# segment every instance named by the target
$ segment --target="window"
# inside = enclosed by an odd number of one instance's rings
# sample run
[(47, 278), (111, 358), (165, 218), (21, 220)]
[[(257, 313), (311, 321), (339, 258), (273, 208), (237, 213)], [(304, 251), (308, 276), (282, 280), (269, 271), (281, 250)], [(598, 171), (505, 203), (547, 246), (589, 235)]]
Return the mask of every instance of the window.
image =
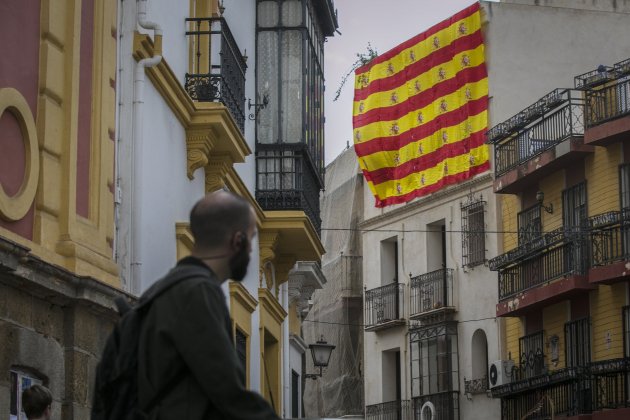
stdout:
[(624, 357), (630, 357), (630, 306), (626, 306), (622, 308), (623, 328), (624, 352)]
[(630, 211), (630, 164), (624, 164), (619, 167), (620, 179), (620, 202), (622, 210)]
[(520, 357), (519, 361), (521, 373), (525, 379), (545, 373), (546, 369), (545, 364), (544, 341), (544, 331), (540, 331), (538, 332), (524, 336), (519, 339), (519, 351)]
[(591, 348), (590, 344), (591, 340), (590, 329), (590, 318), (584, 318), (578, 320), (569, 322), (565, 324), (565, 357), (567, 367), (583, 367), (588, 365), (591, 360)]
[(300, 375), (292, 369), (291, 388), (291, 402), (292, 400), (291, 406), (292, 418), (300, 418), (300, 407), (299, 403), (300, 399), (299, 394), (299, 383)]
[(36, 384), (43, 385), (43, 381), (33, 375), (20, 370), (11, 369), (10, 372), (11, 387), (9, 420), (28, 420), (22, 408), (21, 403), (22, 391)]
[[(247, 335), (240, 330), (241, 329), (236, 328), (235, 333), (235, 344), (237, 355), (242, 365), (243, 369), (243, 372), (246, 376), (247, 368)], [(247, 382), (246, 377), (243, 377), (243, 383), (246, 384)]]
[(565, 230), (565, 234), (570, 241), (564, 249), (565, 272), (572, 272), (575, 270), (582, 272), (587, 268), (586, 233), (587, 216), (586, 201), (586, 182), (581, 183), (567, 189), (562, 192), (563, 207), (563, 225)]
[(518, 241), (520, 246), (539, 238), (542, 234), (541, 209), (540, 205), (537, 204), (518, 213)]
[(467, 203), (461, 206), (462, 228), (463, 233), (462, 240), (462, 262), (463, 266), (470, 267), (485, 263), (485, 225), (484, 218), (486, 202), (480, 199), (476, 201)]
[(410, 335), (412, 378), (412, 396), (416, 397), (457, 390), (458, 380), (457, 323), (445, 323), (411, 331)]

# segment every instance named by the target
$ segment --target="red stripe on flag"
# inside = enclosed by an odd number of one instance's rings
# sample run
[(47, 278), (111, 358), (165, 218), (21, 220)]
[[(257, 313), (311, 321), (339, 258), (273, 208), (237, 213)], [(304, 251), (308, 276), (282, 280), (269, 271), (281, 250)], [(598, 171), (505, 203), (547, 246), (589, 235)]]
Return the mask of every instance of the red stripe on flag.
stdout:
[(375, 207), (384, 207), (388, 205), (405, 203), (415, 198), (427, 195), (436, 191), (445, 186), (457, 183), (470, 178), (478, 174), (489, 170), (490, 166), (489, 161), (481, 165), (470, 168), (469, 171), (446, 176), (436, 183), (426, 187), (420, 188), (403, 195), (386, 198), (382, 200), (376, 198)]
[(372, 60), (371, 62), (357, 69), (357, 74), (363, 73), (371, 69), (374, 65), (388, 60), (404, 50), (448, 27), (454, 23), (472, 15), (480, 9), (480, 4), (477, 2), (465, 9), (435, 25), (424, 32), (404, 42)]
[(450, 45), (434, 52), (405, 67), (403, 70), (391, 76), (373, 81), (366, 87), (355, 89), (354, 101), (360, 101), (365, 99), (370, 95), (379, 92), (388, 91), (404, 85), (408, 81), (422, 74), (435, 67), (443, 64), (452, 60), (455, 55), (465, 51), (474, 49), (483, 44), (483, 38), (480, 30), (476, 32), (456, 40)]
[(419, 172), (433, 167), (445, 159), (465, 154), (467, 154), (470, 150), (480, 146), (485, 143), (485, 131), (480, 131), (473, 134), (467, 138), (454, 143), (448, 143), (436, 150), (406, 162), (396, 167), (388, 167), (379, 169), (372, 171), (364, 171), (365, 178), (375, 184), (379, 184), (388, 181), (399, 180), (404, 178), (413, 173)]
[(488, 96), (474, 100), (459, 108), (441, 115), (427, 123), (411, 129), (398, 136), (379, 137), (363, 143), (354, 143), (355, 153), (360, 157), (383, 151), (394, 151), (399, 149), (410, 143), (427, 137), (434, 133), (439, 129), (456, 125), (464, 121), (470, 116), (474, 116), (486, 110), (487, 108)]
[(411, 97), (405, 101), (394, 105), (371, 109), (367, 112), (363, 114), (353, 116), (353, 126), (355, 129), (374, 122), (396, 120), (412, 111), (420, 109), (428, 105), (438, 98), (451, 94), (464, 85), (468, 83), (475, 83), (487, 77), (487, 70), (485, 65), (481, 64), (479, 66), (467, 68), (461, 71), (453, 78), (444, 81), (433, 86), (431, 96), (421, 92)]

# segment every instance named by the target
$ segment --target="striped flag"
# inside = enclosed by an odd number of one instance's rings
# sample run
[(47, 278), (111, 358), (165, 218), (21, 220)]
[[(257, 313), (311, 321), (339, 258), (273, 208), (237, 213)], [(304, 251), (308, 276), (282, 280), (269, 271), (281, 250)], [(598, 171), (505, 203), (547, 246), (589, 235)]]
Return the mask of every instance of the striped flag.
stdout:
[(355, 91), (353, 109), (353, 133), (355, 150), (365, 177), (376, 199), (376, 207), (408, 202), (414, 198), (434, 192), (447, 185), (457, 183), (489, 169), (489, 155), (484, 135), (487, 128), (488, 84), (481, 27), (480, 5), (476, 3), (451, 17), (378, 57), (355, 71)]

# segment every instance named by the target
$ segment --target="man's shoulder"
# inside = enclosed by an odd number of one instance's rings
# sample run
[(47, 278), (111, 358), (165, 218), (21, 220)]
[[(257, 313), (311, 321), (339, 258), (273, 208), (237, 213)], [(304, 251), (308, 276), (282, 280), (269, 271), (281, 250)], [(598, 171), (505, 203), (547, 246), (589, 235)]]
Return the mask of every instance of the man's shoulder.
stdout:
[(182, 264), (176, 266), (172, 269), (163, 277), (157, 281), (144, 293), (140, 299), (140, 304), (156, 298), (164, 294), (175, 294), (198, 288), (200, 285), (204, 285), (213, 290), (220, 290), (220, 285), (213, 272), (195, 265)]

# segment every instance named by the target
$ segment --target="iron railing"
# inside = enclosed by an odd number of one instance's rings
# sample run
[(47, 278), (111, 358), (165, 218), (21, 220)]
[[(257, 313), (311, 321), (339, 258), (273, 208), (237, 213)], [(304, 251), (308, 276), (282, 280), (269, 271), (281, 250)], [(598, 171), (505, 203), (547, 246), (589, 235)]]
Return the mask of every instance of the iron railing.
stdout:
[(468, 380), (464, 379), (465, 394), (476, 394), (485, 393), (489, 388), (488, 383), (488, 379), (487, 375), (483, 375), (483, 377), (475, 379)]
[[(504, 126), (497, 126), (490, 130), (487, 134), (490, 143), (494, 143), (495, 165), (495, 176), (500, 176), (559, 144), (573, 138), (584, 137), (584, 112), (582, 92), (566, 89), (552, 92), (544, 97), (536, 103), (506, 122)], [(531, 109), (528, 113), (523, 113)]]
[(593, 267), (607, 265), (616, 262), (630, 259), (630, 209), (622, 209), (622, 211), (612, 211), (594, 216), (589, 219), (591, 246), (591, 264)]
[(569, 275), (580, 275), (585, 273), (588, 266), (588, 246), (581, 233), (572, 229), (561, 228), (541, 236), (538, 240), (527, 243), (508, 253), (501, 255), (490, 261), (490, 268), (499, 272), (499, 300), (504, 300), (524, 291), (541, 285), (547, 282)]
[[(459, 392), (455, 391), (449, 391), (428, 395), (412, 398), (412, 411), (414, 420), (419, 420), (422, 418), (427, 418), (443, 420), (459, 420)], [(429, 416), (428, 414), (430, 410), (429, 406), (432, 406), (434, 411), (434, 416)], [(422, 417), (422, 413), (424, 410), (424, 417)]]
[(370, 405), (366, 406), (365, 411), (366, 415), (365, 420), (411, 420), (411, 408), (409, 400), (399, 400), (397, 401), (392, 401), (379, 404)]
[(394, 283), (365, 291), (365, 327), (368, 328), (391, 321), (398, 320), (403, 318), (404, 300), (404, 284), (400, 283)]
[(618, 80), (613, 84), (595, 89), (585, 91), (586, 113), (586, 126), (590, 127), (630, 114), (630, 79)]
[(256, 191), (256, 200), (264, 210), (303, 210), (310, 219), (319, 234), (321, 226), (320, 209), (320, 201), (321, 181), (318, 177), (305, 146), (301, 143), (285, 144), (258, 145), (256, 153), (257, 176)]
[(597, 410), (630, 407), (630, 358), (621, 358), (617, 359), (595, 362), (591, 363), (590, 370), (592, 379), (594, 408)]
[(189, 38), (189, 50), (192, 55), (192, 72), (185, 75), (185, 89), (193, 100), (208, 102), (221, 102), (227, 107), (242, 133), (244, 131), (245, 111), (245, 89), (246, 59), (240, 51), (225, 19), (221, 17), (212, 17), (208, 18), (186, 18), (187, 30), (186, 34)]
[(453, 306), (452, 286), (453, 276), (453, 269), (440, 269), (428, 273), (411, 278), (410, 287), (411, 291), (410, 314), (411, 316), (427, 312), (445, 307), (449, 307)]

